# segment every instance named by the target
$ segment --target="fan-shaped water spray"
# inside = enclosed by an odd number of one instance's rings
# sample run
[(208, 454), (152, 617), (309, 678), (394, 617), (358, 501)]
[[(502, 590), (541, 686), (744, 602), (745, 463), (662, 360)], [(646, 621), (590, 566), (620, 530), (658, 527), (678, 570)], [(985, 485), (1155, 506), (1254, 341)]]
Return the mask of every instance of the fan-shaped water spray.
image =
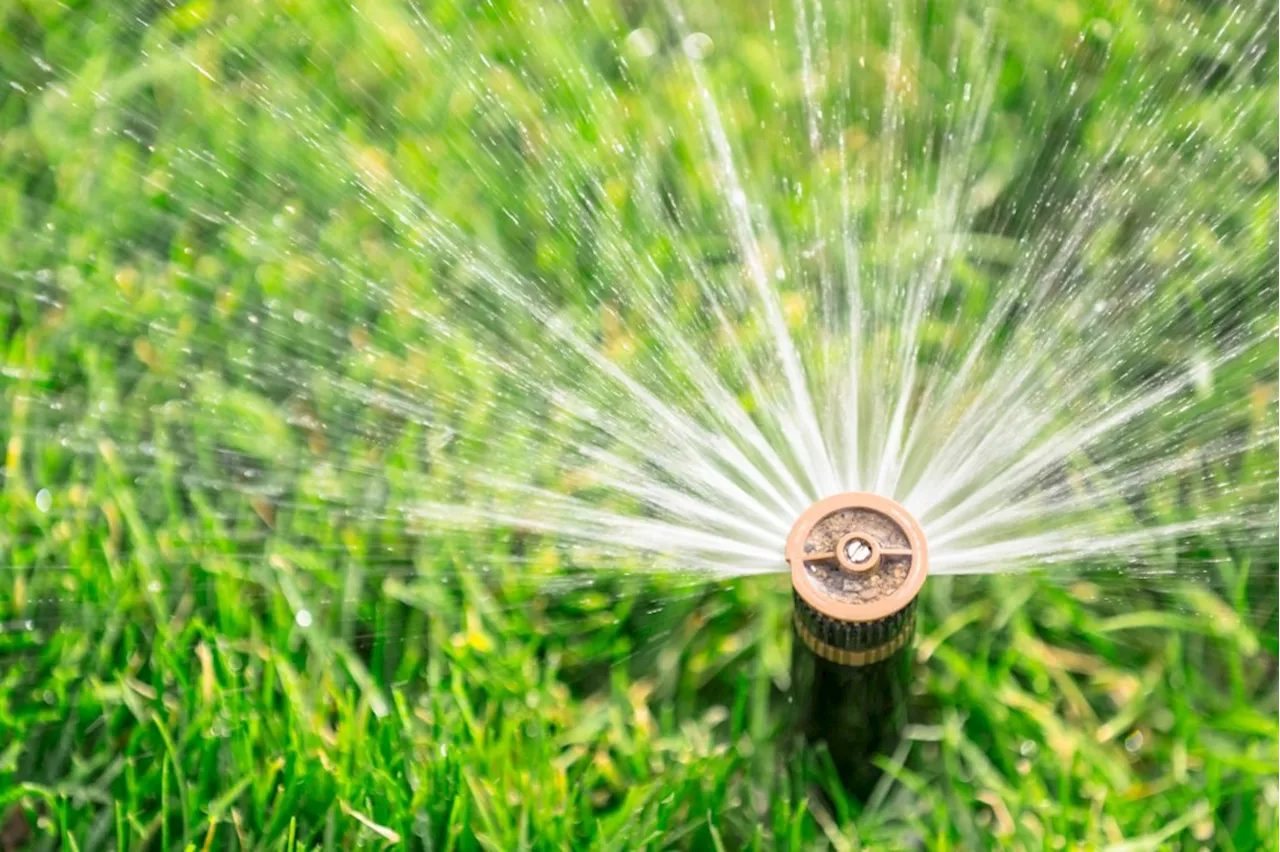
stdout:
[[(1020, 148), (991, 142), (1003, 53), (992, 22), (1016, 11), (957, 6), (951, 19), (924, 29), (905, 5), (884, 13), (801, 4), (769, 12), (760, 32), (706, 10), (665, 9), (636, 28), (614, 18), (598, 21), (601, 56), (587, 60), (552, 37), (568, 11), (534, 4), (487, 24), (451, 26), (394, 5), (356, 20), (351, 36), (369, 45), (378, 74), (340, 78), (340, 89), (364, 111), (360, 129), (334, 135), (335, 105), (276, 71), (276, 60), (237, 41), (259, 23), (245, 20), (191, 43), (178, 22), (113, 22), (140, 42), (140, 66), (66, 74), (51, 66), (42, 89), (24, 92), (34, 113), (92, 122), (104, 138), (127, 140), (96, 178), (97, 193), (141, 178), (143, 223), (78, 257), (51, 218), (39, 232), (56, 267), (15, 271), (14, 298), (38, 313), (91, 299), (119, 332), (152, 403), (146, 410), (115, 412), (54, 365), (9, 368), (35, 441), (48, 431), (130, 476), (165, 464), (190, 468), (188, 483), (250, 495), (262, 512), (340, 504), (419, 529), (519, 527), (575, 544), (579, 564), (657, 565), (732, 573), (782, 570), (786, 530), (813, 500), (847, 490), (868, 490), (901, 500), (926, 526), (939, 574), (1082, 562), (1147, 565), (1194, 533), (1271, 530), (1275, 520), (1271, 489), (1234, 483), (1228, 470), (1247, 454), (1274, 455), (1274, 194), (1268, 190), (1273, 127), (1258, 80), (1269, 73), (1272, 12), (1239, 5), (1159, 22), (1145, 43), (1129, 42), (1106, 21), (1083, 22), (1061, 49), (1060, 75), (1025, 86)], [(168, 122), (164, 100), (196, 95), (230, 126), (278, 126), (273, 150), (204, 147)], [(375, 455), (406, 440), (420, 460), (388, 490), (384, 466), (348, 453), (343, 478), (321, 451), (334, 440)], [(1105, 138), (1077, 138), (1094, 87), (1106, 77), (1130, 106)], [(257, 269), (249, 303), (233, 303), (215, 257), (198, 254), (217, 243)], [(209, 335), (212, 322), (260, 328), (248, 348), (224, 350)], [(183, 436), (186, 408), (215, 411), (222, 434)], [(366, 258), (327, 251), (328, 233), (366, 232)], [(299, 18), (292, 25), (320, 73), (327, 44)], [(228, 210), (276, 205), (270, 233)], [(1218, 112), (1191, 113), (1186, 92), (1211, 86)], [(449, 205), (465, 195), (494, 215), (479, 222)], [(1176, 492), (1190, 489), (1213, 511), (1179, 512)], [(1234, 182), (1230, 201), (1207, 201), (1214, 176)], [(162, 232), (177, 249), (168, 261), (146, 253)], [(755, 149), (752, 136), (780, 132), (782, 150)], [(517, 210), (504, 192), (512, 179), (528, 190)], [(411, 115), (399, 96), (430, 89)], [(224, 460), (213, 469), (192, 462), (204, 453)]]

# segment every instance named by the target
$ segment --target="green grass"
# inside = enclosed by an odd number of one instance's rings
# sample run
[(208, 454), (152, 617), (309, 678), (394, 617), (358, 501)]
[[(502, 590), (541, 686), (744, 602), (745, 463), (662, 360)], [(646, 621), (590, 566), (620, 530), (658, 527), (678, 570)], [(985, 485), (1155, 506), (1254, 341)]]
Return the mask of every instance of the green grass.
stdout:
[[(407, 235), (372, 211), (351, 176), (392, 173), (475, 239), (536, 274), (553, 299), (599, 323), (591, 224), (545, 223), (555, 168), (518, 168), (508, 122), (513, 113), (539, 119), (579, 176), (621, 168), (603, 137), (617, 131), (651, 154), (687, 210), (715, 209), (682, 74), (655, 66), (638, 94), (617, 79), (615, 38), (642, 24), (669, 38), (662, 15), (597, 1), (587, 14), (533, 4), (428, 11), (470, 74), (482, 54), (530, 69), (536, 82), (583, 63), (592, 82), (547, 89), (488, 70), (509, 109), (491, 111), (402, 49), (419, 36), (401, 3), (370, 3), (362, 18), (335, 4), (59, 5), (0, 1), (0, 206), (0, 432), (7, 440), (0, 505), (0, 849), (671, 848), (1277, 848), (1277, 563), (1274, 539), (1190, 538), (1145, 573), (930, 579), (920, 611), (912, 727), (871, 804), (847, 801), (820, 754), (795, 750), (787, 733), (790, 595), (784, 575), (714, 583), (678, 576), (585, 572), (556, 543), (511, 532), (494, 538), (421, 530), (393, 509), (436, 493), (460, 496), (444, 462), (486, 455), (558, 469), (553, 461), (516, 456), (521, 438), (500, 428), (505, 377), (472, 356), (477, 340), (434, 336), (420, 317), (448, 312), (468, 270), (406, 249)], [(1181, 11), (1213, 32), (1226, 12), (1080, 1), (1026, 4), (995, 20), (1007, 54), (980, 169), (993, 186), (992, 231), (1023, 187), (1043, 185), (1047, 149), (1062, 191), (1113, 141), (1132, 153), (1150, 141), (1122, 127), (1139, 91), (1124, 65), (1160, 69), (1170, 135), (1189, 116), (1243, 117), (1221, 142), (1254, 168), (1205, 170), (1190, 196), (1219, 230), (1169, 235), (1212, 274), (1155, 278), (1186, 293), (1188, 340), (1238, 322), (1274, 323), (1276, 219), (1275, 42), (1256, 75), (1258, 99), (1214, 90), (1201, 63), (1240, 61), (1184, 30)], [(770, 63), (765, 10), (697, 7), (690, 14), (723, 39), (708, 70), (735, 122), (770, 109), (779, 85), (781, 126), (802, 127), (794, 65)], [(1213, 471), (1249, 503), (1275, 506), (1275, 339), (1265, 339), (1258, 359), (1215, 380), (1243, 392), (1220, 422), (1261, 445)], [(796, 144), (762, 132), (744, 152), (754, 174), (804, 177), (815, 167)], [(1141, 506), (1151, 522), (1183, 520), (1221, 508), (1209, 491), (1165, 482)], [(919, 53), (936, 61), (968, 18), (944, 2)], [(433, 418), (370, 404), (353, 386), (409, 389)], [(976, 261), (957, 272), (978, 295), (950, 321), (972, 321), (1000, 264)], [(709, 211), (688, 247), (712, 259), (728, 251)], [(802, 232), (804, 212), (780, 195), (772, 212), (783, 235)], [(1084, 27), (1110, 38), (1108, 62), (1072, 45)], [(637, 250), (670, 258), (669, 235), (636, 231)], [(1063, 101), (1057, 59), (1067, 53), (1083, 88)], [(1214, 316), (1210, 292), (1238, 292), (1237, 316)], [(1146, 177), (1138, 206), (1159, 204), (1157, 173)], [(903, 107), (928, 127), (929, 100)], [(1123, 232), (1097, 250), (1124, 250)]]

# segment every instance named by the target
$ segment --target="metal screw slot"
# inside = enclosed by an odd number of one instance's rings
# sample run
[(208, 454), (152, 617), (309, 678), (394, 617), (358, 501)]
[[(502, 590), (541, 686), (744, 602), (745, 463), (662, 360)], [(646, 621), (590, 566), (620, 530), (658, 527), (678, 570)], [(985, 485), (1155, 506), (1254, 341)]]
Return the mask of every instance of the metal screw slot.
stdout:
[(867, 562), (872, 556), (872, 549), (868, 543), (861, 539), (854, 538), (845, 544), (845, 554), (849, 561), (858, 564)]

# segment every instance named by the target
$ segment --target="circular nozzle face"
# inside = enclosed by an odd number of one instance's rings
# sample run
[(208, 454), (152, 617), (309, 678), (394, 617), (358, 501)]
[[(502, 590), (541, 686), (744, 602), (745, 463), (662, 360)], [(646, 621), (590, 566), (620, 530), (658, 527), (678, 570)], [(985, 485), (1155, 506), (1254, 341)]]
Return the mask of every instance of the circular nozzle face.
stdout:
[(863, 492), (849, 492), (816, 502), (797, 520), (787, 540), (786, 553), (791, 569), (793, 587), (805, 602), (828, 617), (847, 622), (865, 622), (881, 620), (903, 609), (916, 597), (926, 577), (928, 557), (924, 533), (914, 518), (899, 504), (887, 498)]

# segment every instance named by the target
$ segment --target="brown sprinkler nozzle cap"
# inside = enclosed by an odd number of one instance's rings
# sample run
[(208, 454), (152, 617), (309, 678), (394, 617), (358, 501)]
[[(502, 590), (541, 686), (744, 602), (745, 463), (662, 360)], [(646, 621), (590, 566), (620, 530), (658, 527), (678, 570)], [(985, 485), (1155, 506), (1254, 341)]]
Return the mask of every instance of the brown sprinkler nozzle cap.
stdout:
[(903, 506), (887, 498), (864, 492), (849, 492), (822, 499), (803, 513), (793, 527), (787, 541), (786, 554), (791, 570), (793, 587), (802, 600), (819, 613), (842, 622), (873, 622), (892, 616), (911, 604), (921, 589), (927, 573), (928, 559), (926, 540), (920, 525)]

